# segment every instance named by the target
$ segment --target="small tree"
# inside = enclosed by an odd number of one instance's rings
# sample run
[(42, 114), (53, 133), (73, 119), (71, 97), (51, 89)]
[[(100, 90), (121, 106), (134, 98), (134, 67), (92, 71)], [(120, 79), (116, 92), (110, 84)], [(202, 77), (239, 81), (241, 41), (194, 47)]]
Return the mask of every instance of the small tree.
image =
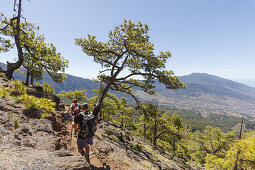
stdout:
[[(12, 36), (14, 39), (18, 54), (18, 58), (17, 62), (13, 63), (11, 63), (7, 62), (7, 68), (6, 73), (5, 73), (8, 78), (11, 79), (13, 75), (13, 72), (17, 69), (22, 65), (24, 60), (24, 56), (22, 48), (23, 45), (24, 47), (24, 43), (22, 43), (21, 34), (23, 34), (22, 30), (21, 30), (20, 26), (22, 15), (21, 16), (22, 6), (22, 0), (19, 0), (17, 4), (16, 1), (17, 0), (14, 0), (14, 10), (15, 12), (18, 7), (17, 16), (15, 16), (8, 21), (7, 18), (6, 19), (2, 13), (1, 14), (1, 23), (0, 34), (2, 34), (6, 36)], [(1, 43), (3, 46), (2, 48), (5, 52), (10, 46), (10, 41), (6, 40), (8, 41), (4, 40), (1, 36)], [(12, 33), (13, 34), (11, 34), (5, 31), (9, 29)]]
[(85, 100), (87, 99), (86, 94), (86, 90), (78, 91), (80, 90), (77, 90), (73, 91), (62, 91), (59, 95), (58, 93), (58, 97), (63, 97), (67, 98), (71, 100), (74, 99), (78, 99), (79, 101), (81, 100)]
[(227, 152), (225, 156), (226, 157), (217, 157), (216, 155), (208, 154), (206, 158), (206, 168), (211, 169), (238, 169), (255, 169), (255, 130), (251, 131), (252, 132), (247, 133), (243, 139), (236, 140), (229, 150)]
[(222, 132), (221, 128), (216, 127), (216, 128), (209, 126), (207, 126), (205, 130), (203, 132), (197, 131), (194, 133), (192, 138), (195, 143), (195, 144), (192, 149), (194, 154), (190, 155), (196, 160), (202, 163), (206, 162), (205, 161), (205, 157), (209, 154), (214, 155), (218, 157), (224, 157), (226, 153), (234, 142), (236, 136), (235, 132), (226, 132), (228, 133)]
[[(99, 75), (98, 77), (101, 82), (105, 84), (104, 88), (93, 111), (96, 116), (97, 116), (102, 106), (104, 97), (106, 97), (107, 93), (110, 89), (120, 91), (129, 94), (134, 97), (137, 103), (140, 103), (135, 97), (131, 88), (135, 86), (142, 88), (144, 92), (151, 94), (156, 94), (152, 89), (156, 86), (153, 85), (155, 79), (157, 79), (169, 89), (185, 88), (185, 86), (177, 77), (173, 75), (173, 71), (164, 70), (166, 61), (172, 54), (169, 52), (162, 52), (158, 55), (153, 54), (154, 46), (149, 40), (148, 31), (148, 25), (144, 25), (139, 22), (136, 24), (131, 21), (125, 20), (123, 24), (116, 26), (114, 30), (109, 32), (109, 41), (106, 43), (97, 41), (95, 36), (88, 35), (88, 39), (79, 38), (75, 40), (77, 45), (81, 47), (84, 53), (90, 56), (94, 57), (94, 61), (100, 64), (105, 68)], [(143, 78), (141, 81), (134, 79), (138, 76)], [(127, 74), (123, 75), (124, 70), (127, 70)]]
[[(10, 80), (13, 76), (13, 72), (18, 69), (23, 65), (27, 70), (27, 79), (26, 84), (28, 84), (28, 79), (31, 75), (31, 84), (33, 84), (33, 78), (41, 79), (44, 71), (45, 71), (52, 77), (55, 82), (61, 82), (66, 76), (58, 72), (60, 71), (64, 72), (65, 68), (67, 67), (68, 61), (63, 58), (60, 53), (56, 53), (56, 47), (52, 44), (46, 44), (44, 41), (45, 39), (43, 35), (38, 35), (39, 28), (33, 24), (26, 21), (21, 22), (21, 5), (22, 0), (19, 0), (18, 5), (15, 0), (14, 5), (15, 8), (18, 8), (18, 15), (10, 19), (6, 18), (3, 13), (0, 13), (0, 35), (4, 35), (0, 39), (0, 52), (7, 51), (11, 48), (13, 48), (13, 44), (15, 44), (17, 49), (18, 54), (18, 58), (17, 62), (13, 63), (7, 62), (7, 69), (5, 73)], [(9, 37), (15, 41), (11, 42), (12, 41), (5, 38)]]
[(131, 116), (134, 109), (132, 107), (128, 107), (128, 105), (125, 98), (123, 97), (121, 97), (120, 100), (120, 107), (119, 111), (120, 121), (121, 126), (127, 128), (129, 126), (131, 126), (132, 122), (131, 123), (131, 119), (132, 121)]

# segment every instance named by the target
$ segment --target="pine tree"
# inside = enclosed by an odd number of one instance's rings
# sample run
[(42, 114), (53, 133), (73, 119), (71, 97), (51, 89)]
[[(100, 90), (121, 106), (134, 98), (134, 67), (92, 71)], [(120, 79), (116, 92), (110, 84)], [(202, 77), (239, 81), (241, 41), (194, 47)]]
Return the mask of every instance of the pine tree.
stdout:
[[(162, 52), (158, 55), (153, 54), (154, 46), (149, 40), (148, 31), (148, 25), (144, 25), (139, 22), (136, 24), (131, 21), (125, 20), (123, 24), (116, 26), (114, 30), (109, 32), (109, 41), (106, 43), (97, 41), (95, 36), (88, 35), (87, 39), (80, 38), (75, 40), (77, 45), (81, 47), (84, 53), (90, 56), (94, 57), (94, 61), (100, 64), (105, 68), (98, 77), (101, 82), (106, 84), (93, 111), (96, 116), (102, 107), (103, 101), (110, 89), (120, 91), (132, 95), (138, 104), (140, 102), (135, 97), (131, 87), (136, 86), (142, 88), (145, 93), (152, 94), (156, 92), (152, 90), (154, 87), (153, 83), (156, 78), (169, 89), (185, 88), (185, 86), (177, 77), (173, 75), (173, 71), (164, 70), (166, 61), (171, 56), (170, 52)], [(142, 82), (134, 78), (138, 76), (144, 77)], [(120, 74), (126, 71), (127, 70), (129, 74)]]

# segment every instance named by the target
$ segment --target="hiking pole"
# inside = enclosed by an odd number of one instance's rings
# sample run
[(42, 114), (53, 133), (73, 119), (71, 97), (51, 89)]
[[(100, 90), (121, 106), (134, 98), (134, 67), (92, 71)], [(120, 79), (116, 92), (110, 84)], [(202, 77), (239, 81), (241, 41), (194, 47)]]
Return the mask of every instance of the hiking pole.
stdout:
[[(72, 134), (73, 128), (71, 124), (71, 137), (70, 141), (69, 150), (71, 150), (72, 137)], [(72, 123), (72, 122), (71, 121), (71, 123)]]
[(97, 155), (95, 150), (94, 150), (92, 146), (91, 145), (91, 149), (93, 152), (103, 165), (103, 167), (106, 166), (106, 163), (101, 160), (101, 157), (100, 159), (98, 155)]

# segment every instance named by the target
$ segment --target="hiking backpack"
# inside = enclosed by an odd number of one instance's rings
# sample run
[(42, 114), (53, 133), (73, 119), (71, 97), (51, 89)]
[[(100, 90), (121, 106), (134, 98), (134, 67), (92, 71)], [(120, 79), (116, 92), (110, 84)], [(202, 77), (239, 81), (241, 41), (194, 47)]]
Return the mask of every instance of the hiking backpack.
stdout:
[(72, 104), (72, 107), (74, 116), (78, 116), (77, 115), (80, 111), (80, 104), (78, 103), (74, 104), (76, 103)]
[(82, 138), (86, 139), (94, 136), (94, 134), (97, 128), (95, 122), (95, 118), (93, 114), (91, 113), (87, 115), (86, 116), (83, 112), (83, 119), (81, 124), (82, 124), (80, 128), (79, 127), (80, 132), (79, 134)]

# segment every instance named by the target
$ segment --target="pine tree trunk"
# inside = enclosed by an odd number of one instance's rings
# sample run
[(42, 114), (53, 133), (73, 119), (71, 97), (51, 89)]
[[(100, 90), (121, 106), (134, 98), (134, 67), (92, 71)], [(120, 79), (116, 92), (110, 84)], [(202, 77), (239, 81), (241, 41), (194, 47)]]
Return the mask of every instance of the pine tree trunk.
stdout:
[(30, 79), (31, 83), (29, 84), (33, 85), (34, 78), (34, 74), (32, 72), (31, 75), (31, 81)]
[(98, 114), (100, 111), (103, 104), (103, 101), (106, 96), (108, 91), (109, 91), (110, 88), (113, 83), (111, 80), (106, 86), (104, 90), (100, 96), (98, 101), (97, 102), (97, 103), (93, 111), (93, 113), (95, 116), (96, 118), (98, 115)]
[[(11, 63), (7, 62), (7, 68), (5, 76), (6, 74), (6, 76), (9, 80), (13, 78), (13, 75), (14, 71), (21, 67), (24, 61), (24, 58), (22, 49), (20, 41), (20, 26), (21, 10), (21, 5), (22, 0), (19, 0), (18, 9), (18, 13), (16, 26), (17, 27), (13, 28), (16, 33), (14, 36), (15, 40), (15, 42), (18, 54), (18, 61), (15, 63)], [(13, 25), (12, 25), (13, 27), (15, 26)]]
[(156, 141), (157, 137), (156, 139), (157, 128), (157, 124), (156, 115), (154, 118), (154, 127), (153, 140), (153, 145), (156, 146)]
[(27, 69), (26, 80), (25, 86), (26, 84), (28, 87), (29, 82), (29, 78), (30, 74), (29, 71), (30, 73), (29, 69)]
[[(241, 152), (240, 148), (238, 148), (237, 151), (235, 162), (234, 170), (238, 170), (238, 164), (239, 156)], [(242, 119), (240, 130), (239, 140), (241, 140), (242, 136), (242, 132), (243, 122), (243, 116)]]

